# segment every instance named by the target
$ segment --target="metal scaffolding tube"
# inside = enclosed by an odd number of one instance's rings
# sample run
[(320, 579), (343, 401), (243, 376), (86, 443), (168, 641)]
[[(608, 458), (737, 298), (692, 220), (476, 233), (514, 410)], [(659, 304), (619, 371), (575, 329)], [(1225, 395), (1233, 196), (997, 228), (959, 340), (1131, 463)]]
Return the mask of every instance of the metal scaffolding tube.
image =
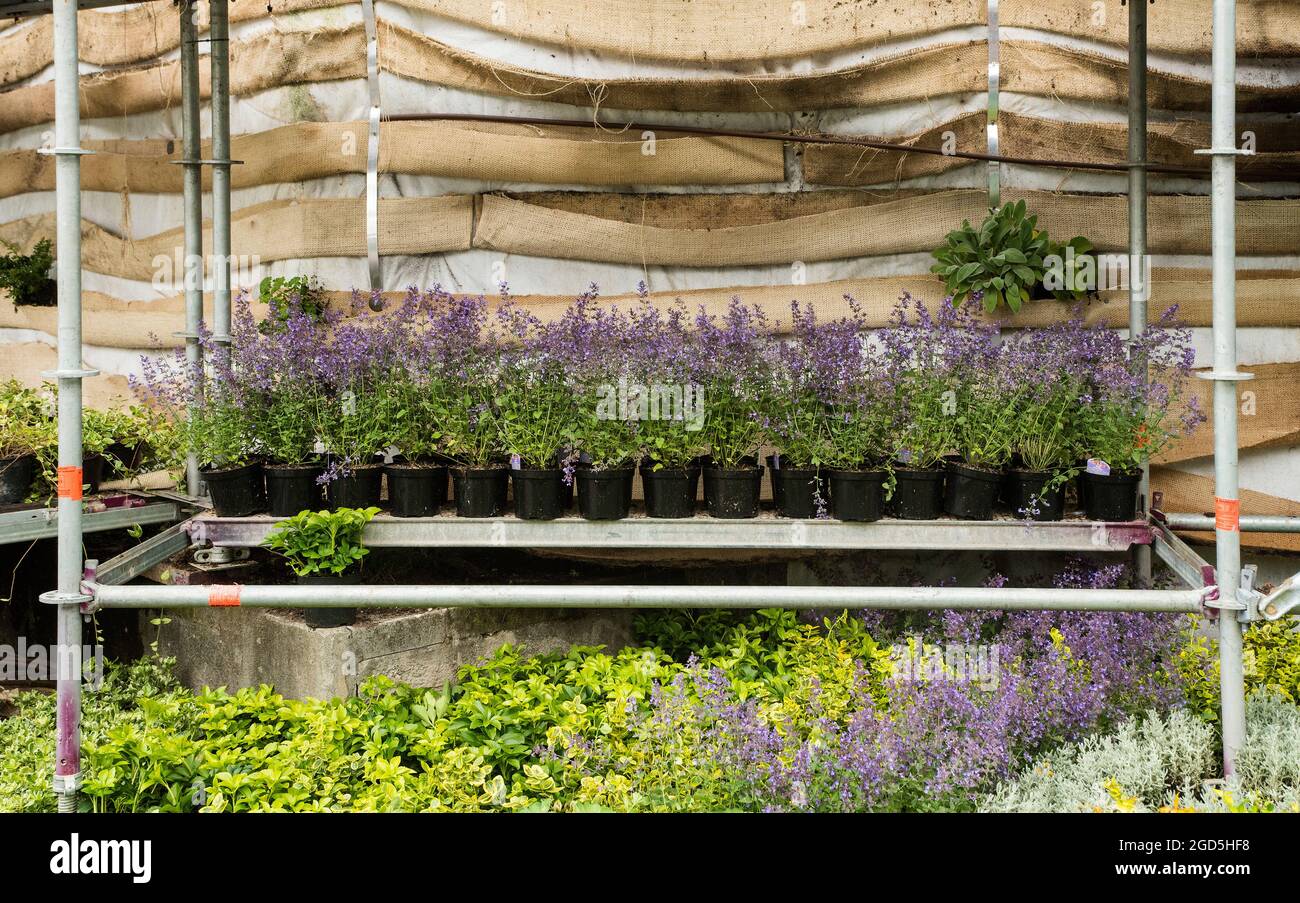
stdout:
[[(196, 405), (201, 397), (203, 376), (201, 347), (199, 343), (203, 314), (203, 287), (202, 178), (197, 14), (199, 5), (191, 0), (186, 0), (180, 12), (180, 54), (181, 68), (183, 156), (184, 243), (185, 325), (184, 333), (186, 360)], [(197, 457), (191, 449), (186, 458), (186, 492), (191, 495), (201, 495), (201, 481)]]
[[(1300, 533), (1300, 516), (1241, 515), (1239, 525), (1241, 532), (1286, 533)], [(1163, 513), (1164, 520), (1173, 530), (1194, 530), (1211, 531), (1215, 530), (1215, 519), (1212, 515), (1196, 514)]]
[[(1211, 154), (1212, 265), (1213, 295), (1212, 303), (1213, 371), (1206, 376), (1214, 380), (1213, 413), (1216, 511), (1216, 564), (1218, 580), (1225, 599), (1237, 597), (1241, 580), (1238, 459), (1237, 382), (1244, 377), (1237, 370), (1235, 275), (1235, 158), (1237, 153), (1235, 123), (1235, 0), (1213, 0)], [(1245, 737), (1245, 699), (1241, 621), (1227, 610), (1218, 617), (1220, 635), (1221, 719), (1225, 778), (1233, 773), (1235, 756)], [(1242, 612), (1249, 619), (1251, 611)]]
[(212, 224), (214, 341), (227, 347), (230, 340), (231, 316), (231, 251), (230, 122), (228, 0), (210, 0), (209, 47), (211, 74), (212, 189)]
[(94, 597), (94, 609), (244, 607), (271, 608), (318, 608), (351, 607), (381, 608), (506, 607), (600, 608), (836, 608), (908, 610), (947, 609), (1198, 612), (1215, 593), (1215, 588), (1176, 590), (1009, 589), (1003, 588), (920, 587), (740, 586), (734, 595), (718, 592), (718, 587), (687, 585), (652, 586), (644, 585), (345, 585), (341, 586), (253, 585), (159, 586), (86, 584)]
[(75, 811), (77, 789), (80, 785), (81, 605), (88, 598), (81, 594), (82, 567), (82, 379), (91, 373), (82, 366), (80, 154), (77, 0), (53, 0), (54, 35), (56, 195), (57, 223), (58, 353), (58, 480), (57, 590), (40, 598), (58, 605), (56, 670), (57, 700), (54, 787), (59, 812)]
[[(1129, 336), (1136, 338), (1147, 326), (1149, 289), (1146, 276), (1147, 226), (1147, 6), (1144, 0), (1130, 0), (1128, 20), (1128, 76), (1129, 80), (1128, 119), (1129, 317)], [(1140, 586), (1150, 586), (1152, 562), (1150, 546), (1141, 546), (1134, 549), (1134, 564)], [(1149, 504), (1149, 463), (1143, 463), (1138, 490), (1139, 511), (1145, 513)]]

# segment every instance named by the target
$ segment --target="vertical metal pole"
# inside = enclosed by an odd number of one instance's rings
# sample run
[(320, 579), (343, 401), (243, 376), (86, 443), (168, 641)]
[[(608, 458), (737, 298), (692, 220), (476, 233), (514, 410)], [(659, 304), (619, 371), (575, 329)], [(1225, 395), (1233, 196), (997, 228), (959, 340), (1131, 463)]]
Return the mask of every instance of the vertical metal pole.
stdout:
[[(1129, 36), (1128, 57), (1129, 90), (1128, 103), (1128, 139), (1129, 291), (1129, 329), (1131, 338), (1136, 338), (1147, 326), (1149, 289), (1146, 266), (1147, 240), (1147, 0), (1129, 0), (1128, 32)], [(1141, 545), (1134, 548), (1134, 565), (1140, 586), (1150, 586), (1152, 562), (1150, 545)], [(1143, 463), (1139, 491), (1140, 513), (1145, 513), (1149, 506), (1149, 463)]]
[[(203, 315), (203, 283), (202, 184), (198, 45), (197, 2), (186, 0), (180, 11), (180, 47), (181, 61), (184, 192), (184, 242), (185, 326), (186, 360), (192, 381), (192, 389), (196, 403), (202, 398), (202, 355), (199, 338)], [(202, 494), (197, 456), (191, 451), (186, 458), (186, 481), (188, 495), (195, 496)]]
[[(1235, 276), (1235, 0), (1213, 0), (1212, 101), (1212, 182), (1213, 326), (1214, 366), (1214, 442), (1216, 509), (1216, 565), (1220, 594), (1227, 599), (1238, 599), (1241, 577), (1239, 517), (1237, 383), (1244, 375), (1237, 373)], [(1221, 609), (1218, 617), (1220, 632), (1221, 714), (1225, 777), (1233, 772), (1234, 758), (1245, 737), (1242, 627), (1234, 611)]]
[(81, 233), (77, 0), (53, 0), (55, 91), (55, 123), (58, 314), (58, 484), (57, 591), (42, 598), (57, 603), (56, 681), (57, 685), (56, 758), (53, 783), (59, 812), (75, 812), (80, 776), (81, 635), (82, 629), (80, 604), (88, 598), (80, 594), (83, 571), (81, 520), (82, 510), (82, 378), (89, 373), (82, 368)]
[(230, 162), (228, 0), (210, 0), (209, 43), (211, 74), (212, 185), (212, 242), (214, 289), (214, 339), (219, 345), (228, 347), (230, 340), (231, 309)]

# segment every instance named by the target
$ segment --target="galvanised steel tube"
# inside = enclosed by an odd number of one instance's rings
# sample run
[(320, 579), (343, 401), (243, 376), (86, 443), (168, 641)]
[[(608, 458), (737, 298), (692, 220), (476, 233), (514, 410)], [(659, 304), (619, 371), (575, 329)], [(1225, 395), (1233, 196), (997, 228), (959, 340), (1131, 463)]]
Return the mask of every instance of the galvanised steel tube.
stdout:
[(88, 584), (97, 608), (189, 608), (214, 607), (301, 608), (366, 607), (388, 608), (509, 607), (600, 608), (838, 608), (910, 610), (947, 609), (1118, 611), (1143, 612), (1198, 612), (1213, 589), (1169, 590), (1020, 589), (928, 587), (745, 586), (723, 591), (711, 586), (672, 586), (428, 585), (359, 585), (331, 586), (267, 585), (188, 586), (131, 585), (111, 586)]
[(210, 0), (209, 43), (211, 74), (212, 188), (212, 224), (214, 341), (225, 347), (230, 341), (231, 307), (231, 224), (230, 164), (228, 0)]
[[(185, 287), (185, 337), (186, 359), (194, 385), (193, 390), (197, 401), (202, 390), (202, 362), (199, 335), (203, 314), (203, 261), (201, 155), (199, 76), (198, 50), (197, 3), (187, 0), (180, 11), (180, 44), (184, 183), (184, 250), (183, 276)], [(191, 450), (186, 459), (186, 492), (192, 496), (201, 496), (200, 474), (196, 455)]]
[[(77, 600), (83, 575), (81, 473), (83, 463), (82, 394), (81, 227), (77, 0), (53, 0), (55, 100), (58, 320), (58, 453), (59, 479), (57, 556), (57, 590), (60, 600), (57, 617), (57, 643), (59, 650), (81, 647), (81, 614)], [(80, 782), (80, 724), (81, 676), (79, 667), (71, 667), (60, 654), (57, 670), (56, 756), (54, 782), (59, 811), (75, 811), (76, 792)]]
[[(1147, 38), (1147, 4), (1141, 0), (1132, 0), (1129, 4), (1128, 31), (1128, 66), (1129, 86), (1128, 109), (1128, 162), (1130, 166), (1128, 184), (1129, 246), (1129, 337), (1135, 337), (1147, 327), (1149, 288), (1146, 277), (1147, 231)], [(1142, 586), (1150, 586), (1152, 560), (1150, 546), (1142, 545), (1133, 549), (1135, 568)], [(1142, 511), (1147, 510), (1149, 497), (1149, 464), (1143, 463), (1138, 491)]]
[[(1240, 520), (1240, 530), (1244, 532), (1289, 533), (1300, 533), (1300, 517), (1257, 515), (1241, 515)], [(1198, 530), (1211, 531), (1215, 529), (1215, 518), (1209, 515), (1164, 513), (1165, 521), (1170, 528), (1178, 530)]]
[[(1235, 0), (1214, 0), (1212, 35), (1212, 121), (1211, 125), (1212, 185), (1212, 273), (1213, 277), (1212, 330), (1214, 353), (1214, 446), (1216, 513), (1221, 521), (1216, 532), (1216, 565), (1218, 581), (1228, 598), (1235, 598), (1241, 582), (1240, 533), (1234, 521), (1239, 508), (1237, 363), (1235, 283), (1235, 165), (1236, 143), (1235, 114)], [(1231, 611), (1222, 611), (1218, 619), (1220, 632), (1221, 716), (1225, 777), (1233, 774), (1235, 756), (1245, 736), (1245, 698), (1241, 624)]]

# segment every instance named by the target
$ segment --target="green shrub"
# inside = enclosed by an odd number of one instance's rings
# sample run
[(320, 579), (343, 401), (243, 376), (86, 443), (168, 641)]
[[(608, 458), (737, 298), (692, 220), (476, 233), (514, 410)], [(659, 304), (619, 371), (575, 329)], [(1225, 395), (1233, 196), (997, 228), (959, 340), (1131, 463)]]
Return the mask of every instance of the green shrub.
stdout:
[[(1245, 683), (1248, 694), (1261, 690), (1271, 691), (1294, 703), (1300, 703), (1300, 634), (1291, 618), (1273, 622), (1259, 621), (1249, 624), (1243, 633)], [(1218, 723), (1219, 715), (1219, 689), (1220, 673), (1217, 641), (1196, 636), (1179, 654), (1179, 666), (1189, 705), (1205, 720)]]
[(50, 239), (41, 239), (34, 247), (30, 255), (22, 254), (19, 247), (11, 242), (0, 241), (10, 252), (0, 257), (0, 288), (7, 289), (14, 305), (31, 305), (53, 306), (55, 302), (50, 276), (50, 272), (54, 261)]
[(379, 512), (379, 508), (352, 509), (344, 507), (331, 511), (303, 511), (276, 524), (275, 529), (264, 540), (265, 547), (282, 555), (298, 577), (322, 574), (341, 576), (350, 571), (359, 571), (364, 556), (370, 551), (361, 543), (366, 524)]

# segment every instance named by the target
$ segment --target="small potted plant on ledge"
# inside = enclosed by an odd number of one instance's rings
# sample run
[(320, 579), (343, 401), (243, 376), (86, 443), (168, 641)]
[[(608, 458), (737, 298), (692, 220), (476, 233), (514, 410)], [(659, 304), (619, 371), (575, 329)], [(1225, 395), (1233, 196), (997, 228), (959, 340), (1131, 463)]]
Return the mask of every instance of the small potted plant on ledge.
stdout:
[(1076, 415), (1079, 431), (1079, 446), (1086, 461), (1082, 478), (1085, 512), (1092, 520), (1131, 521), (1137, 514), (1137, 492), (1142, 465), (1196, 428), (1205, 419), (1194, 398), (1188, 396), (1187, 387), (1195, 357), (1190, 344), (1190, 330), (1177, 327), (1175, 305), (1130, 343), (1110, 329), (1097, 329), (1088, 362), (1091, 375), (1089, 393), (1082, 398)]
[(502, 444), (510, 459), (510, 476), (513, 482), (515, 515), (521, 519), (549, 521), (564, 514), (566, 498), (563, 469), (559, 465), (560, 450), (571, 440), (573, 425), (578, 415), (576, 399), (560, 364), (530, 348), (525, 348), (519, 358), (504, 368), (497, 403)]
[(14, 306), (55, 306), (57, 302), (57, 283), (49, 277), (54, 260), (49, 239), (42, 239), (35, 244), (31, 254), (22, 254), (19, 246), (6, 241), (0, 242), (8, 249), (8, 253), (0, 257), (0, 288), (6, 289)]
[[(369, 551), (361, 541), (365, 527), (379, 511), (375, 506), (364, 509), (339, 508), (332, 511), (303, 511), (277, 524), (275, 530), (265, 538), (264, 546), (282, 556), (296, 576), (298, 584), (324, 587), (360, 584), (363, 560)], [(304, 615), (307, 624), (314, 628), (346, 626), (355, 622), (356, 609), (352, 607), (305, 608)], [(328, 597), (328, 589), (322, 589), (322, 595)]]
[(881, 518), (895, 488), (894, 466), (891, 441), (896, 427), (896, 412), (893, 402), (892, 373), (881, 360), (858, 352), (855, 367), (847, 371), (832, 388), (826, 426), (831, 446), (827, 456), (830, 515), (838, 520), (872, 522)]
[(23, 386), (16, 380), (12, 379), (0, 385), (0, 505), (20, 504), (26, 500), (38, 470), (38, 456), (56, 445), (57, 440), (54, 421), (48, 414), (43, 400), (37, 391)]
[(767, 351), (765, 318), (759, 308), (746, 306), (737, 298), (733, 298), (726, 314), (720, 320), (701, 311), (695, 322), (701, 345), (701, 380), (705, 401), (704, 436), (710, 449), (711, 463), (703, 471), (706, 509), (712, 517), (733, 519), (757, 516), (763, 467), (757, 463), (757, 453), (771, 424), (762, 407), (770, 392), (772, 363)]

